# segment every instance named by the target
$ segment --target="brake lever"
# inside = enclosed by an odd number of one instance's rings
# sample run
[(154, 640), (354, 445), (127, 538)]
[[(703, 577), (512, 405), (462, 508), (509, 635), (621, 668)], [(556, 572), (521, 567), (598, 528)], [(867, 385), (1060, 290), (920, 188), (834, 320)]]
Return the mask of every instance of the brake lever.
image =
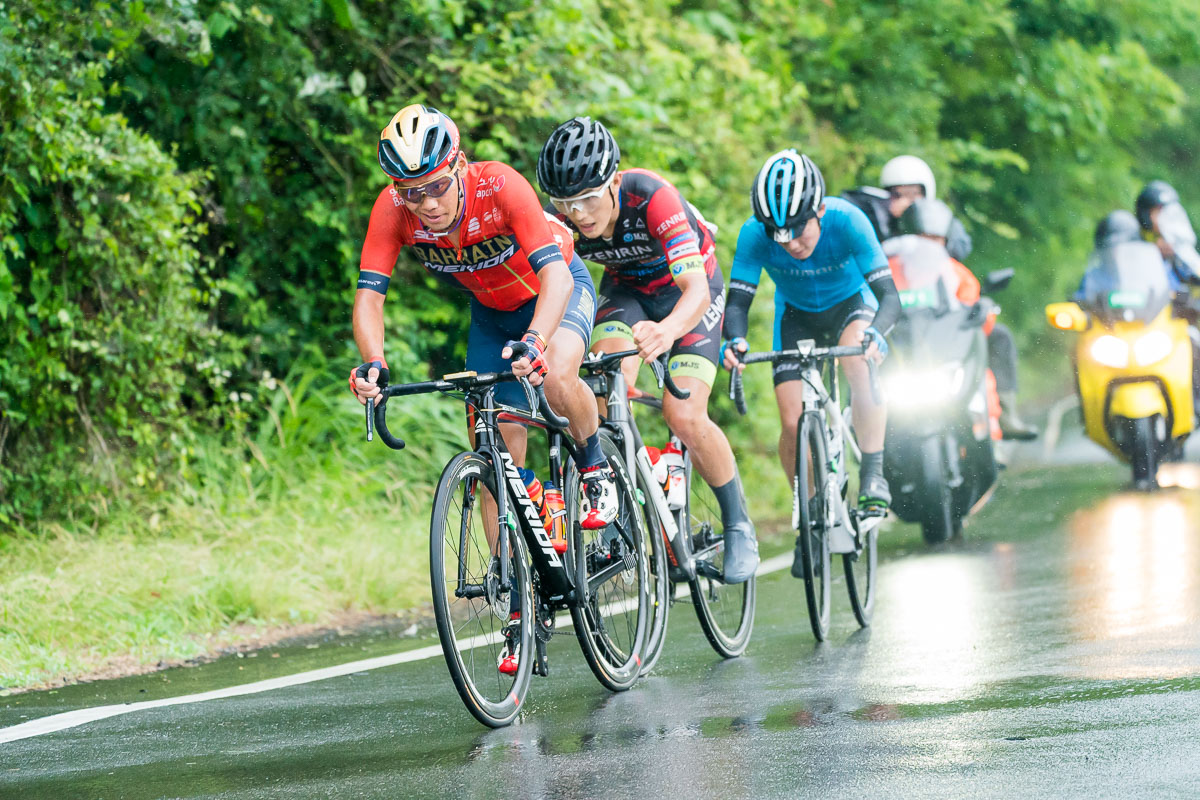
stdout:
[(366, 441), (369, 442), (373, 441), (374, 435), (374, 411), (375, 405), (374, 398), (367, 398), (365, 405), (366, 421)]

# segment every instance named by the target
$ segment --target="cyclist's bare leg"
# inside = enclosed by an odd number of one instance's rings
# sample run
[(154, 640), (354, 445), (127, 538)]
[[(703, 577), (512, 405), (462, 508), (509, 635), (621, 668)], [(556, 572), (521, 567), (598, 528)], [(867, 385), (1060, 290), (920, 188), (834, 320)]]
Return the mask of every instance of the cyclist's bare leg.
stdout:
[(585, 351), (584, 341), (571, 330), (560, 328), (551, 338), (543, 357), (547, 368), (545, 383), (546, 396), (552, 409), (557, 413), (568, 418), (570, 433), (577, 443), (583, 443), (598, 430), (599, 420), (594, 395), (590, 389), (579, 376), (579, 370)]
[(709, 418), (707, 409), (712, 387), (698, 378), (680, 376), (674, 382), (682, 389), (690, 391), (691, 395), (685, 401), (664, 392), (663, 403), (663, 414), (668, 427), (679, 437), (688, 448), (697, 471), (710, 486), (721, 486), (733, 479), (735, 472), (735, 461), (728, 439), (720, 428)]
[(774, 387), (781, 420), (781, 431), (778, 449), (781, 464), (790, 483), (795, 477), (796, 441), (800, 417), (803, 411), (803, 380), (792, 380)]
[[(862, 452), (877, 452), (883, 449), (886, 430), (886, 405), (876, 402), (870, 389), (869, 369), (864, 357), (841, 358), (840, 363), (851, 389), (851, 406), (855, 435)], [(850, 346), (859, 344), (863, 334), (870, 325), (866, 320), (853, 320), (842, 332), (839, 345)]]

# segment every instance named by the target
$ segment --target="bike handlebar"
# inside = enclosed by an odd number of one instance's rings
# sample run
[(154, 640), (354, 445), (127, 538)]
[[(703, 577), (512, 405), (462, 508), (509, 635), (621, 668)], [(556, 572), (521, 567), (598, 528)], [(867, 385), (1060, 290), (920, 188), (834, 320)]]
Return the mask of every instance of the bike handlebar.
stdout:
[[(739, 359), (742, 364), (788, 361), (819, 361), (839, 358), (864, 356), (872, 343), (865, 341), (862, 345), (823, 347), (814, 347), (811, 341), (800, 342), (795, 349), (742, 354)], [(729, 395), (740, 414), (745, 415), (747, 411), (744, 395), (744, 388), (740, 370), (736, 369), (732, 370)], [(878, 366), (873, 360), (867, 359), (870, 389), (872, 397), (876, 405), (882, 405), (882, 396), (879, 389), (877, 376)]]
[(527, 396), (535, 397), (538, 411), (550, 427), (564, 431), (569, 425), (568, 419), (555, 413), (550, 407), (543, 386), (532, 387), (526, 378), (517, 376), (510, 372), (494, 373), (473, 373), (467, 372), (448, 376), (435, 380), (385, 386), (380, 397), (381, 402), (376, 403), (374, 398), (368, 398), (366, 406), (368, 441), (371, 441), (373, 429), (378, 431), (380, 439), (389, 447), (396, 450), (404, 449), (406, 445), (403, 439), (392, 434), (386, 425), (386, 410), (387, 400), (394, 397), (446, 391), (467, 391), (480, 389), (501, 383), (519, 381), (525, 386)]
[[(620, 364), (625, 358), (640, 355), (636, 349), (616, 352), (597, 354), (584, 361), (581, 365), (583, 369), (591, 374), (604, 373), (610, 372)], [(667, 354), (664, 354), (648, 362), (655, 375), (657, 383), (660, 389), (664, 388), (675, 397), (682, 400), (687, 399), (691, 394), (690, 390), (679, 388), (670, 375), (666, 366)]]

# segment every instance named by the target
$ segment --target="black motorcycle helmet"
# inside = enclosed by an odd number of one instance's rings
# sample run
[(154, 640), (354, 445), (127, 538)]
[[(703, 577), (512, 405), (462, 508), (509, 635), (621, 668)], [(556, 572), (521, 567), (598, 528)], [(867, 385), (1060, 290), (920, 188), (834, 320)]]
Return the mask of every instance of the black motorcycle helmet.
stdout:
[(552, 198), (570, 198), (603, 185), (616, 173), (621, 154), (614, 138), (603, 124), (588, 117), (576, 117), (559, 125), (552, 133), (542, 148), (536, 167), (536, 177), (543, 191)]
[(1131, 213), (1125, 210), (1117, 210), (1110, 213), (1100, 220), (1095, 230), (1094, 237), (1094, 245), (1097, 250), (1126, 242), (1140, 241), (1141, 235), (1139, 220)]
[(1150, 212), (1154, 209), (1173, 202), (1179, 202), (1179, 195), (1171, 185), (1161, 180), (1153, 180), (1146, 185), (1136, 198), (1135, 207), (1137, 219), (1143, 229), (1150, 231), (1153, 227), (1150, 217)]

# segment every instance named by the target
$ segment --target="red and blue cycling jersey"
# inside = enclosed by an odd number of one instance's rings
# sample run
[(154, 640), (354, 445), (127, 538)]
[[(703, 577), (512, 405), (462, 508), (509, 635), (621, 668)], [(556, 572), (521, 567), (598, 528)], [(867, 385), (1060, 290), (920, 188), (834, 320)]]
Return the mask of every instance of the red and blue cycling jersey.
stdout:
[(629, 169), (620, 172), (622, 180), (618, 199), (619, 209), (612, 238), (584, 238), (574, 229), (566, 215), (546, 206), (569, 228), (576, 233), (575, 250), (582, 258), (601, 264), (605, 268), (606, 278), (616, 284), (646, 294), (654, 294), (667, 287), (680, 275), (700, 270), (711, 278), (717, 270), (714, 241), (707, 225), (691, 205), (685, 202), (678, 190), (664, 178), (648, 170)]
[(460, 185), (465, 204), (457, 246), (445, 235), (437, 235), (425, 229), (415, 214), (406, 208), (392, 185), (380, 192), (374, 205), (362, 251), (358, 287), (385, 294), (400, 250), (407, 245), (424, 268), (445, 282), (472, 295), (481, 304), (494, 310), (513, 311), (537, 297), (540, 289), (538, 274), (542, 267), (560, 259), (569, 264), (574, 255), (570, 232), (556, 219), (544, 212), (532, 187), (515, 169), (501, 162), (471, 162)]

